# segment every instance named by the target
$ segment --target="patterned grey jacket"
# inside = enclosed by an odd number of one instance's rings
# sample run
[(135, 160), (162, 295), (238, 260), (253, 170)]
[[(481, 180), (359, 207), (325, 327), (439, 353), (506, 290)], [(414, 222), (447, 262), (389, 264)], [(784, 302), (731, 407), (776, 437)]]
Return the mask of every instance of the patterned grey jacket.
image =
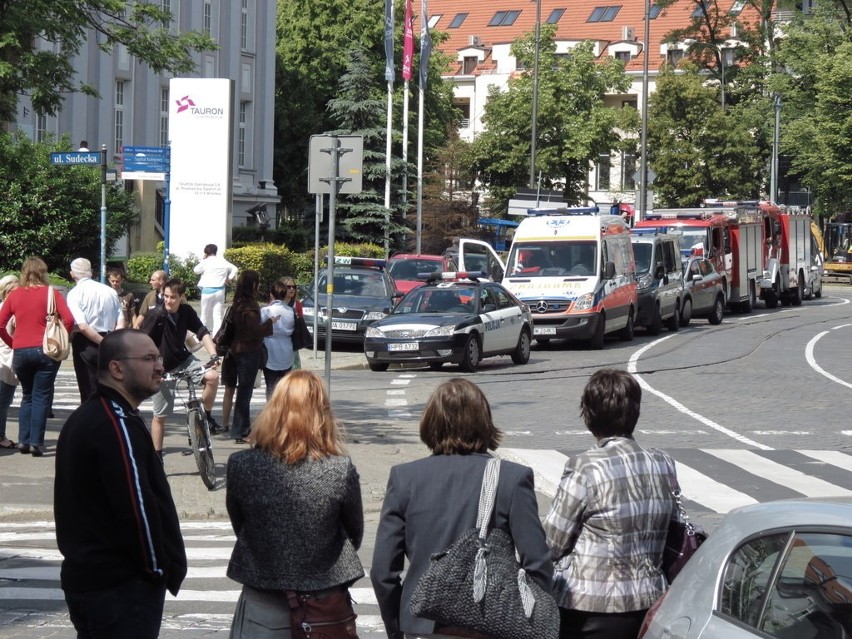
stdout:
[(597, 446), (569, 460), (550, 510), (543, 524), (554, 564), (554, 595), (560, 607), (599, 613), (616, 613), (647, 609), (665, 592), (667, 582), (660, 568), (669, 522), (680, 517), (670, 489), (669, 470), (674, 473), (674, 462), (667, 453), (654, 449), (643, 449), (632, 438), (612, 437), (600, 441)]
[(306, 459), (291, 465), (258, 448), (232, 454), (228, 461), (226, 504), (237, 539), (227, 572), (228, 577), (251, 587), (270, 590), (317, 591), (340, 585), (348, 585), (365, 575), (356, 552), (363, 538), (363, 515), (359, 476), (350, 458), (333, 456), (317, 461)]

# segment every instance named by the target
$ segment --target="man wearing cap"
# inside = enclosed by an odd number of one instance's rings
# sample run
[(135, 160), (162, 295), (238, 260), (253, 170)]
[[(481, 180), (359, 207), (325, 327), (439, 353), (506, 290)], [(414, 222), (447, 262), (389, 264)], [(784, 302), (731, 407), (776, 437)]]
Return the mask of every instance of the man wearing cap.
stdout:
[(200, 275), (198, 286), (201, 292), (200, 309), (200, 315), (203, 322), (214, 336), (222, 323), (224, 313), (225, 291), (227, 284), (237, 276), (238, 268), (224, 258), (217, 255), (218, 247), (214, 244), (207, 244), (204, 249), (204, 258), (193, 269), (195, 273)]
[(92, 270), (90, 260), (83, 258), (78, 258), (71, 262), (71, 275), (77, 284), (68, 292), (67, 301), (77, 326), (71, 337), (74, 368), (81, 399), (84, 402), (97, 386), (97, 369), (98, 347), (104, 336), (116, 328), (121, 308), (120, 301), (114, 289), (92, 279)]

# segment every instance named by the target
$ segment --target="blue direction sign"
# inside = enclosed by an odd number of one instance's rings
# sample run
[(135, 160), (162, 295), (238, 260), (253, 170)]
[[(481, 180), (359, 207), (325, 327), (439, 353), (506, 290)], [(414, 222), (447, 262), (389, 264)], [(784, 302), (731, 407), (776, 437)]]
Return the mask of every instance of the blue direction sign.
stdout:
[(51, 164), (58, 165), (100, 165), (101, 161), (101, 152), (64, 152), (62, 153), (51, 153), (50, 158)]
[(169, 161), (166, 147), (142, 146), (125, 146), (122, 148), (123, 154), (122, 166), (123, 172), (141, 172), (162, 173), (168, 171), (168, 167)]

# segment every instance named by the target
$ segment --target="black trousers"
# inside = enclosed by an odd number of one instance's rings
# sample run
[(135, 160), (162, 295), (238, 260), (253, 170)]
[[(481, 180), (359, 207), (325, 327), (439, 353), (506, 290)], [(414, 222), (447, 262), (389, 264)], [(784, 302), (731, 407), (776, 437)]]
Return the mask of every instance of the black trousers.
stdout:
[(73, 332), (71, 338), (73, 363), (81, 402), (85, 401), (96, 389), (97, 381), (97, 375), (98, 345), (91, 341), (83, 334), (79, 332)]
[(141, 579), (133, 579), (128, 582), (102, 590), (87, 592), (66, 592), (65, 597), (71, 620), (77, 632), (78, 639), (155, 639), (159, 636), (166, 589), (164, 585), (153, 584)]
[(599, 613), (576, 610), (571, 610), (560, 607), (560, 639), (635, 639), (637, 636), (647, 610), (634, 611), (625, 613)]

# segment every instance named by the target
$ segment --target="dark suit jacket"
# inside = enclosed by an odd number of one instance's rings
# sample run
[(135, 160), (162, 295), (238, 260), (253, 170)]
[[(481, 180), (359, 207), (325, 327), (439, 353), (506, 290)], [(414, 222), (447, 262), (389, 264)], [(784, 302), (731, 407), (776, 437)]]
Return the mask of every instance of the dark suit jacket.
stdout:
[[(464, 532), (475, 527), (481, 484), (489, 454), (436, 455), (392, 468), (378, 528), (371, 570), (371, 578), (388, 636), (392, 639), (402, 637), (402, 633), (418, 634), (435, 632), (435, 622), (413, 616), (408, 609), (414, 587), (428, 567), (431, 555), (445, 549)], [(490, 526), (503, 529), (511, 533), (523, 567), (547, 591), (551, 590), (553, 568), (539, 516), (534, 490), (534, 477), (531, 468), (502, 460), (494, 514)], [(406, 557), (409, 564), (404, 582), (400, 579)]]

